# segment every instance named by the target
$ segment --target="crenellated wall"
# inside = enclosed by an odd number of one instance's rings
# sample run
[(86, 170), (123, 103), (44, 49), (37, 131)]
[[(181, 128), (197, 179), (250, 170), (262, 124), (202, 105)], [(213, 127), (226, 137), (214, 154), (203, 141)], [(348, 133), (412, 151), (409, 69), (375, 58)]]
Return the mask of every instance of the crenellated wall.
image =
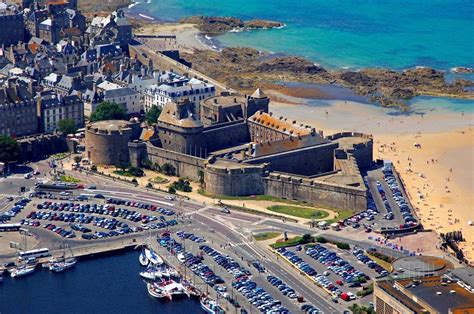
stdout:
[[(343, 132), (330, 135), (325, 138), (339, 143), (339, 149), (354, 156), (360, 169), (366, 169), (370, 167), (373, 161), (373, 139), (372, 135), (356, 132)], [(338, 154), (336, 151), (336, 156)]]

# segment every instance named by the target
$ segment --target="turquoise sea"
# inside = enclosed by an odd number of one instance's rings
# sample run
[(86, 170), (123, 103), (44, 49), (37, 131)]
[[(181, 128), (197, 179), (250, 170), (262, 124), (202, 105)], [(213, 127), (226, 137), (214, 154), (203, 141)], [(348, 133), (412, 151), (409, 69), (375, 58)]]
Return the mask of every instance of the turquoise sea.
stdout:
[(135, 6), (137, 10), (161, 20), (175, 21), (184, 16), (205, 15), (235, 16), (244, 19), (262, 18), (284, 22), (287, 26), (281, 29), (228, 33), (219, 37), (219, 41), (225, 46), (248, 46), (272, 52), (298, 55), (306, 57), (327, 67), (336, 68), (386, 67), (396, 69), (418, 66), (427, 66), (442, 70), (447, 70), (456, 66), (474, 67), (474, 1), (470, 0), (292, 0), (234, 0), (230, 1), (212, 0), (151, 0), (151, 4)]

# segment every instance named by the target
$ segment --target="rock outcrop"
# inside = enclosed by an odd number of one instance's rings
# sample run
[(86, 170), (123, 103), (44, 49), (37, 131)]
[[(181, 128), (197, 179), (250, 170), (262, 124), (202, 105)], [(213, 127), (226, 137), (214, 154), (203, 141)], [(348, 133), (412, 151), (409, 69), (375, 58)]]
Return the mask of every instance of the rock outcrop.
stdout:
[(238, 18), (232, 17), (206, 16), (193, 16), (191, 17), (187, 17), (180, 20), (180, 23), (186, 23), (195, 24), (196, 26), (202, 33), (215, 35), (234, 30), (266, 29), (271, 28), (275, 28), (284, 26), (284, 24), (280, 22), (257, 19), (252, 20), (248, 21), (244, 21)]

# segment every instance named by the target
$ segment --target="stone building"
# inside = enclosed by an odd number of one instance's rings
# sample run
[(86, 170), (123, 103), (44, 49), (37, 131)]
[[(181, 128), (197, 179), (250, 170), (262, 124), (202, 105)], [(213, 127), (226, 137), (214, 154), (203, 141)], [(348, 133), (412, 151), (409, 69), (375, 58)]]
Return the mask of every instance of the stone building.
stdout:
[(25, 40), (25, 36), (23, 20), (23, 13), (18, 10), (14, 5), (9, 5), (2, 2), (0, 5), (0, 46), (4, 45), (6, 47), (17, 44), (19, 42)]
[(130, 122), (122, 120), (107, 120), (88, 124), (86, 127), (85, 137), (86, 153), (87, 157), (95, 164), (113, 165), (120, 166), (128, 165), (129, 163), (128, 143), (139, 138), (141, 130), (138, 123), (132, 121)]
[(12, 78), (0, 85), (0, 134), (5, 135), (18, 136), (22, 136), (34, 134), (38, 132), (37, 113), (37, 107), (32, 95), (32, 91), (31, 86), (26, 85), (17, 79)]
[(146, 142), (137, 141), (129, 143), (130, 163), (139, 166), (142, 160), (148, 160), (153, 163), (170, 163), (175, 166), (178, 175), (199, 180), (200, 173), (204, 173), (204, 183), (206, 191), (211, 194), (239, 196), (263, 194), (309, 202), (321, 206), (347, 209), (356, 211), (365, 210), (367, 206), (366, 189), (358, 166), (367, 167), (372, 161), (372, 137), (357, 133), (341, 133), (325, 138), (322, 131), (318, 131), (311, 127), (282, 117), (276, 117), (268, 111), (269, 99), (260, 89), (250, 96), (226, 94), (208, 98), (197, 104), (188, 99), (165, 105), (157, 123), (158, 136)]
[(63, 120), (70, 120), (74, 121), (77, 128), (80, 128), (84, 126), (84, 102), (76, 95), (65, 96), (59, 95), (51, 91), (46, 91), (41, 93), (37, 97), (39, 127), (41, 132), (51, 132), (59, 130), (59, 122)]

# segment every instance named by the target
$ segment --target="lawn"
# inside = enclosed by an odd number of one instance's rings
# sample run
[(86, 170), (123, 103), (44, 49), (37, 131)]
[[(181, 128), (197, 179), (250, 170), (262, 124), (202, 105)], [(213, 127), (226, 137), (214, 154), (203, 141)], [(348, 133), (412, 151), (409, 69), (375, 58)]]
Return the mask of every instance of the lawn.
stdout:
[(325, 211), (312, 208), (304, 207), (300, 207), (285, 205), (274, 205), (266, 208), (269, 210), (275, 212), (289, 215), (302, 218), (313, 219), (311, 218), (318, 219), (322, 219), (328, 216), (330, 214)]
[(161, 184), (168, 183), (169, 181), (169, 180), (160, 176), (157, 176), (153, 178), (150, 178), (148, 181), (152, 183)]
[(277, 242), (271, 245), (274, 249), (276, 249), (284, 247), (296, 246), (296, 245), (300, 244), (301, 240), (302, 240), (302, 236), (296, 236), (298, 237), (291, 238), (286, 241)]
[(79, 183), (80, 181), (80, 180), (71, 176), (63, 175), (60, 177), (60, 181), (62, 182), (71, 183)]
[(255, 240), (258, 241), (263, 241), (271, 239), (277, 237), (282, 234), (279, 232), (262, 232), (264, 233), (259, 233), (254, 235)]

